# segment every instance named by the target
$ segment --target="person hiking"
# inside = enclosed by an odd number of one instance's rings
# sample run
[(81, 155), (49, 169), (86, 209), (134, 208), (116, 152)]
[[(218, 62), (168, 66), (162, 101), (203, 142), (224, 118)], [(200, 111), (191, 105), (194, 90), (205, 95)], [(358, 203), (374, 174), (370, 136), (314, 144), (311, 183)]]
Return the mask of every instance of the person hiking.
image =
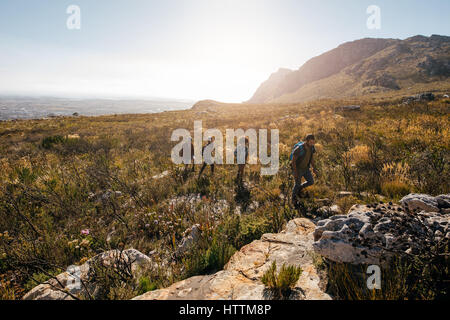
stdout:
[[(292, 193), (292, 200), (294, 205), (297, 205), (298, 196), (305, 188), (310, 186), (314, 184), (314, 179), (310, 169), (311, 165), (315, 174), (318, 174), (314, 164), (314, 158), (313, 156), (315, 152), (315, 139), (314, 135), (310, 134), (306, 136), (305, 142), (300, 142), (295, 145), (292, 152), (291, 157), (292, 163), (291, 161), (295, 183)], [(302, 184), (302, 177), (307, 181)]]
[[(239, 157), (238, 159), (239, 151), (238, 153), (239, 148), (239, 144), (234, 153), (238, 161), (238, 174), (236, 180), (239, 185), (242, 185), (245, 167), (248, 160), (249, 154), (249, 139), (247, 138), (245, 138), (244, 143), (244, 163), (239, 163)], [(242, 146), (242, 141), (241, 144)]]
[[(199, 173), (198, 178), (200, 178), (204, 170), (208, 164), (205, 160), (205, 149), (209, 146), (215, 143), (215, 139), (214, 137), (210, 137), (208, 140), (207, 144), (202, 148), (203, 164), (203, 165)], [(209, 164), (211, 167), (211, 175), (214, 175), (214, 163)]]
[[(188, 150), (189, 148), (191, 149), (190, 158), (190, 163), (192, 163), (192, 167), (191, 171), (194, 172), (195, 172), (195, 164), (194, 159), (195, 161), (194, 150), (194, 146), (192, 140), (193, 139), (189, 137), (187, 141), (186, 142), (185, 146)], [(185, 169), (184, 167), (185, 172), (187, 172), (189, 167), (189, 163), (185, 163)], [(181, 157), (184, 157), (184, 147), (181, 151)]]

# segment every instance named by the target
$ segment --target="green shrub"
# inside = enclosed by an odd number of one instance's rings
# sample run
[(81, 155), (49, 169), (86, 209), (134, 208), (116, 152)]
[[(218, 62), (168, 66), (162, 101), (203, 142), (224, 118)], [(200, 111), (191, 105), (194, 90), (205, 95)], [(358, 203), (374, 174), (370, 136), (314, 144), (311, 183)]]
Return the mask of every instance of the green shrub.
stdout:
[(25, 291), (27, 292), (29, 291), (40, 284), (44, 283), (45, 282), (51, 278), (52, 277), (44, 273), (34, 273), (24, 286)]
[(153, 282), (152, 282), (150, 278), (144, 276), (139, 279), (139, 283), (138, 288), (137, 290), (139, 295), (145, 294), (147, 292), (156, 290), (158, 288), (156, 284)]
[(328, 292), (337, 299), (342, 300), (413, 300), (446, 299), (448, 296), (448, 284), (449, 268), (448, 257), (441, 255), (437, 255), (432, 258), (420, 257), (408, 258), (410, 257), (395, 257), (385, 266), (381, 268), (381, 289), (377, 290), (369, 290), (366, 283), (368, 275), (366, 274), (367, 266), (363, 265), (353, 265), (341, 263), (336, 263), (329, 261), (326, 266), (328, 275)]
[(205, 259), (206, 259), (207, 271), (217, 271), (223, 269), (224, 266), (229, 260), (236, 251), (237, 250), (224, 239), (219, 239), (216, 237), (207, 251)]
[(275, 298), (288, 298), (293, 288), (297, 282), (302, 272), (302, 268), (291, 265), (287, 267), (284, 263), (280, 271), (277, 275), (277, 266), (275, 260), (271, 266), (264, 274), (261, 280), (266, 287), (273, 292)]
[(59, 135), (55, 135), (57, 136), (52, 136), (46, 137), (43, 139), (42, 144), (41, 144), (44, 149), (50, 149), (56, 144), (60, 144), (64, 142), (64, 137)]
[(240, 219), (239, 232), (236, 236), (234, 242), (235, 248), (240, 248), (247, 244), (248, 244), (257, 239), (260, 239), (263, 234), (273, 232), (273, 226), (272, 222), (268, 217), (262, 216), (254, 216), (257, 214), (252, 214), (254, 215), (245, 216)]

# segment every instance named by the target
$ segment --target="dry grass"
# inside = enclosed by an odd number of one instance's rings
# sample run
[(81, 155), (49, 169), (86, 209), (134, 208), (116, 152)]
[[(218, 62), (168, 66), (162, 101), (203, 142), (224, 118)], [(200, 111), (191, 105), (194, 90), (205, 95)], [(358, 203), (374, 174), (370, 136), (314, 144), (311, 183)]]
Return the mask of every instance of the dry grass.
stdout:
[[(81, 263), (100, 252), (111, 249), (133, 247), (146, 254), (154, 251), (153, 259), (170, 260), (186, 229), (197, 223), (202, 226), (202, 237), (196, 248), (170, 265), (171, 277), (158, 272), (146, 276), (150, 287), (164, 286), (188, 276), (221, 268), (233, 251), (268, 232), (278, 232), (286, 221), (316, 209), (315, 199), (319, 197), (334, 200), (337, 192), (343, 190), (355, 191), (355, 198), (342, 200), (340, 204), (346, 209), (357, 201), (365, 201), (358, 194), (363, 191), (372, 194), (384, 193), (388, 198), (397, 198), (406, 192), (405, 184), (415, 191), (436, 194), (449, 192), (450, 105), (445, 100), (401, 106), (395, 100), (375, 104), (361, 98), (362, 111), (354, 113), (334, 113), (334, 107), (356, 101), (323, 100), (312, 103), (267, 105), (223, 105), (216, 107), (205, 104), (193, 110), (157, 114), (67, 118), (42, 120), (0, 122), (0, 235), (0, 274), (15, 273), (14, 284), (2, 289), (2, 297), (19, 298), (24, 293), (13, 288), (23, 288), (33, 276), (44, 270), (51, 272)], [(276, 128), (280, 130), (280, 172), (275, 176), (261, 177), (257, 165), (249, 167), (245, 175), (250, 189), (237, 189), (234, 180), (238, 171), (235, 166), (217, 166), (215, 175), (198, 180), (170, 162), (170, 134), (177, 128), (193, 129), (193, 120), (203, 120), (203, 128), (230, 128)], [(310, 198), (305, 199), (302, 211), (297, 212), (288, 204), (293, 182), (288, 161), (291, 146), (308, 133), (314, 133), (319, 144), (316, 161), (321, 174), (316, 179), (316, 185), (309, 190)], [(172, 197), (199, 193), (205, 197), (193, 206), (185, 202), (171, 206), (168, 201)], [(213, 207), (220, 200), (226, 200), (230, 207), (220, 214), (214, 213)], [(383, 170), (386, 165), (403, 163), (407, 171)], [(171, 174), (157, 181), (152, 177), (168, 169)], [(127, 297), (123, 288), (112, 289), (116, 297)], [(243, 213), (240, 217), (234, 213), (238, 205)], [(89, 229), (89, 236), (80, 232)], [(396, 183), (401, 175), (401, 184)]]

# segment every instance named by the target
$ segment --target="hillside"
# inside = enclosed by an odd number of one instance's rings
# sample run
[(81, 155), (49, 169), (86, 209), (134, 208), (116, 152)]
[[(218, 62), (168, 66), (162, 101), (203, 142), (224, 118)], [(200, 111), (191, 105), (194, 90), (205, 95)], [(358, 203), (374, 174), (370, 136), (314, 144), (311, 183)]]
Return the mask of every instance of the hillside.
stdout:
[(327, 98), (342, 98), (404, 90), (411, 90), (415, 92), (437, 89), (445, 91), (450, 89), (450, 37), (434, 35), (430, 37), (416, 36), (405, 40), (389, 39), (373, 39), (369, 38), (346, 43), (332, 50), (310, 60), (296, 71), (281, 69), (269, 77), (256, 91), (248, 103), (286, 103)]
[[(201, 103), (191, 110), (137, 115), (117, 115), (93, 117), (66, 117), (37, 120), (4, 121), (0, 123), (0, 179), (0, 299), (19, 299), (36, 286), (66, 271), (68, 266), (92, 267), (97, 276), (89, 278), (90, 286), (104, 288), (88, 299), (129, 299), (153, 290), (168, 288), (180, 281), (230, 268), (233, 256), (255, 240), (262, 239), (263, 244), (271, 243), (262, 235), (280, 233), (289, 221), (298, 218), (307, 218), (314, 222), (349, 210), (352, 205), (396, 202), (408, 193), (425, 193), (433, 196), (450, 192), (449, 167), (450, 99), (438, 97), (433, 101), (420, 101), (402, 105), (396, 100), (329, 100), (295, 104), (221, 105), (211, 101)], [(184, 128), (192, 131), (194, 121), (202, 119), (204, 128), (217, 128), (224, 133), (227, 128), (259, 128), (278, 129), (280, 134), (280, 170), (275, 176), (260, 176), (260, 165), (247, 165), (243, 187), (236, 184), (237, 167), (230, 165), (217, 165), (213, 176), (207, 169), (198, 179), (199, 165), (194, 173), (171, 162), (171, 134), (175, 129)], [(316, 184), (308, 189), (299, 209), (293, 207), (290, 200), (293, 181), (288, 158), (293, 144), (310, 132), (316, 135), (318, 175), (315, 179)], [(98, 262), (109, 257), (108, 253), (132, 248), (151, 259), (142, 257), (141, 262), (152, 260), (144, 274), (135, 275), (123, 270), (116, 274)], [(442, 293), (422, 285), (405, 293), (396, 293), (386, 297), (392, 299), (412, 298), (430, 299)], [(335, 108), (350, 103), (362, 105), (360, 111), (337, 112)], [(326, 269), (330, 281), (337, 281), (349, 271)], [(353, 297), (361, 287), (355, 285), (345, 297)], [(436, 279), (435, 274), (419, 276), (423, 279)], [(305, 277), (310, 264), (302, 265)], [(322, 250), (325, 254), (329, 243), (323, 242)]]

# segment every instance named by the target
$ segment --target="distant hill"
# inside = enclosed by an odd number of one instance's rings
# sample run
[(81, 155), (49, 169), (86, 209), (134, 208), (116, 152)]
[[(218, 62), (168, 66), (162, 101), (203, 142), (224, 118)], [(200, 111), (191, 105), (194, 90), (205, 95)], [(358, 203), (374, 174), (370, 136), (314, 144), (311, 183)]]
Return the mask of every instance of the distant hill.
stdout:
[(412, 88), (429, 88), (435, 86), (442, 88), (450, 88), (450, 37), (446, 36), (432, 35), (431, 37), (415, 36), (405, 40), (391, 39), (378, 39), (368, 38), (345, 43), (334, 49), (311, 59), (297, 70), (281, 69), (269, 77), (256, 91), (248, 103), (275, 103), (298, 102), (326, 98), (341, 98), (373, 94)]

